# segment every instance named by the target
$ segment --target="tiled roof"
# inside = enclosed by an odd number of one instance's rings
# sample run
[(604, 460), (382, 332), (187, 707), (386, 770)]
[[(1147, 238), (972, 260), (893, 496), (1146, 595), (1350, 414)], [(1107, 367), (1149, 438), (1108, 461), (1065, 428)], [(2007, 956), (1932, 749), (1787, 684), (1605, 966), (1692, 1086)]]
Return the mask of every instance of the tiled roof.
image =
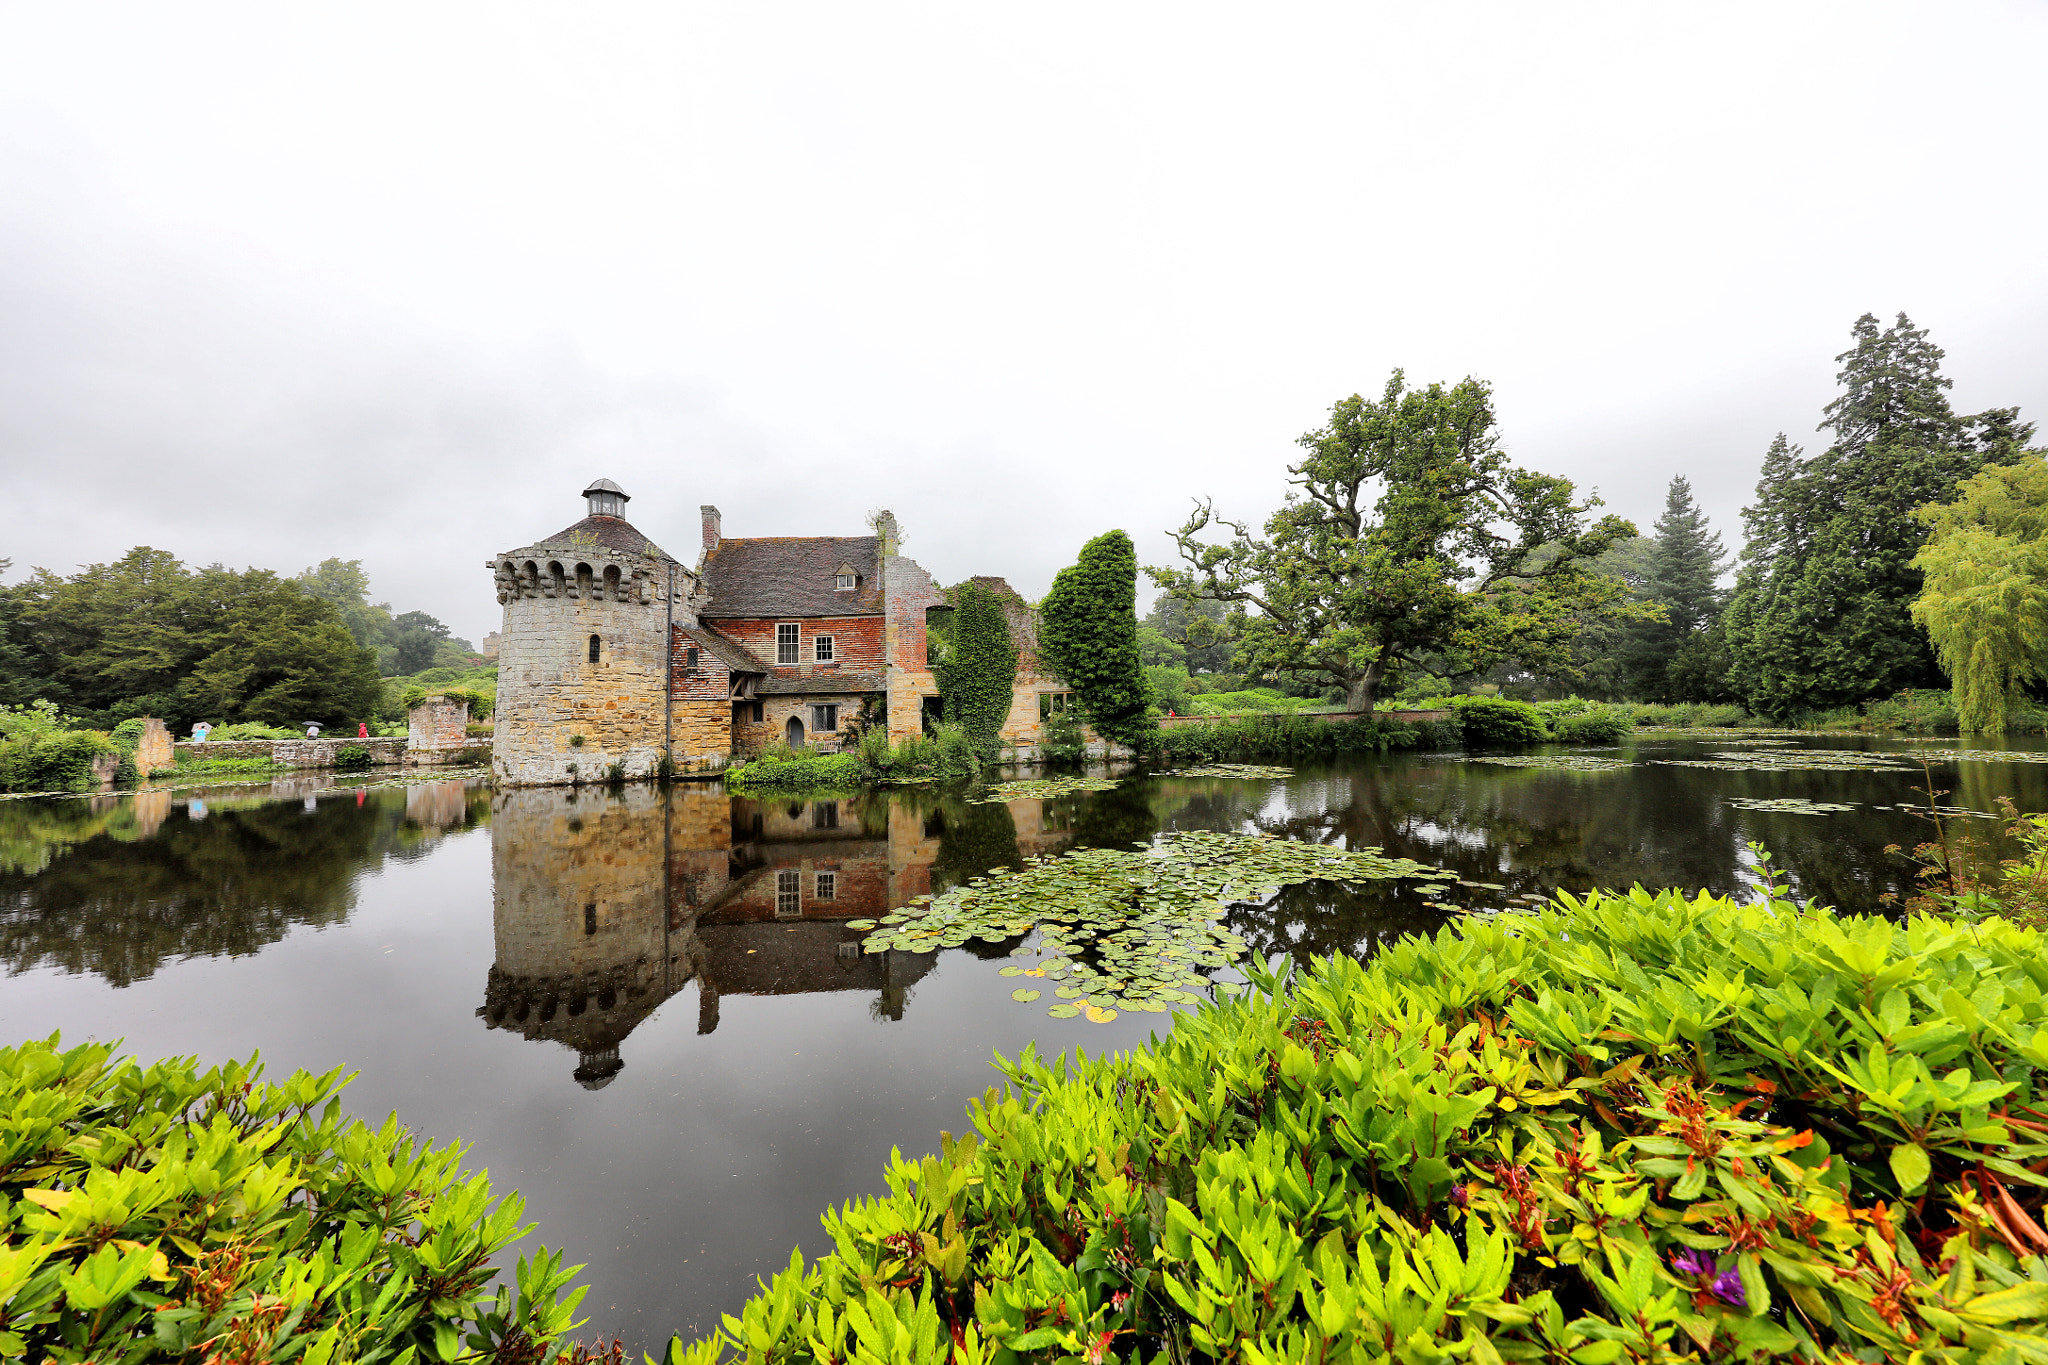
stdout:
[[(824, 617), (879, 615), (883, 610), (878, 569), (879, 539), (868, 537), (793, 537), (721, 539), (704, 560), (702, 574), (707, 597), (699, 616), (709, 618)], [(835, 579), (843, 565), (853, 568), (858, 586), (849, 592), (835, 589)]]
[(760, 694), (789, 695), (870, 693), (884, 692), (886, 686), (884, 676), (878, 673), (831, 672), (814, 672), (807, 676), (769, 676), (759, 684), (757, 690)]
[(623, 518), (599, 515), (587, 517), (577, 523), (522, 550), (508, 552), (507, 558), (542, 550), (559, 554), (571, 553), (578, 547), (589, 546), (606, 550), (615, 555), (633, 557), (647, 556), (666, 562), (676, 562)]
[(686, 639), (704, 648), (721, 661), (733, 672), (752, 673), (766, 673), (770, 666), (735, 641), (717, 631), (707, 627), (681, 629), (679, 633)]

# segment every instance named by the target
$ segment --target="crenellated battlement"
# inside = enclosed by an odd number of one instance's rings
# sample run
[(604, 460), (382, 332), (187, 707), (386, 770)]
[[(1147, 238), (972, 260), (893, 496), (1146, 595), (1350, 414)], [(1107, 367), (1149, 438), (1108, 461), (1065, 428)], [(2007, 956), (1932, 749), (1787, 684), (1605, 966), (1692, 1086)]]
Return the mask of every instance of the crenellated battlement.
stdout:
[[(665, 599), (669, 565), (663, 563), (658, 574), (644, 562), (602, 556), (582, 557), (544, 552), (529, 557), (507, 556), (494, 565), (497, 601), (502, 605), (521, 598), (614, 602), (654, 606)], [(677, 566), (679, 596), (695, 575)]]

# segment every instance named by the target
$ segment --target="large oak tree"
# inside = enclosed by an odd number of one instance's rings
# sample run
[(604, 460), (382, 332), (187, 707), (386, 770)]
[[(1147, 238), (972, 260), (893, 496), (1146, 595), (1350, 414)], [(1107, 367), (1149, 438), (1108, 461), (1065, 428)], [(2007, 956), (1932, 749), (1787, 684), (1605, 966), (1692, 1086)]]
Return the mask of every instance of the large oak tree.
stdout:
[[(1290, 673), (1342, 687), (1351, 709), (1370, 710), (1382, 687), (1407, 668), (1425, 666), (1441, 676), (1469, 676), (1511, 658), (1543, 671), (1571, 673), (1570, 642), (1585, 619), (1631, 614), (1626, 585), (1591, 568), (1588, 562), (1636, 531), (1628, 521), (1610, 515), (1588, 524), (1597, 497), (1579, 500), (1570, 481), (1514, 467), (1500, 446), (1489, 387), (1477, 379), (1411, 390), (1397, 370), (1376, 402), (1354, 395), (1335, 404), (1326, 425), (1299, 438), (1305, 456), (1287, 468), (1292, 489), (1259, 538), (1203, 501), (1175, 535), (1183, 564), (1147, 569), (1161, 586), (1187, 601), (1211, 598), (1230, 604), (1240, 667)], [(1228, 531), (1226, 540), (1204, 540), (1213, 527)]]

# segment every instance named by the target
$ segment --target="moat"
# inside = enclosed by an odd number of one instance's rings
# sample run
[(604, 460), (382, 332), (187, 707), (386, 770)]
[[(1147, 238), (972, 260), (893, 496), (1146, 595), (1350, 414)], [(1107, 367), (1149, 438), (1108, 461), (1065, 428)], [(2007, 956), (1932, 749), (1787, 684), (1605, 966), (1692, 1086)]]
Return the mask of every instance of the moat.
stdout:
[[(585, 1265), (587, 1327), (650, 1349), (669, 1332), (704, 1333), (797, 1246), (822, 1252), (821, 1209), (880, 1188), (890, 1147), (925, 1151), (994, 1080), (991, 1051), (1123, 1048), (1171, 1026), (1171, 1015), (1127, 1011), (1099, 1025), (1011, 999), (1010, 939), (932, 953), (862, 953), (857, 921), (1034, 855), (1147, 842), (1172, 829), (1237, 830), (1388, 853), (1451, 869), (1474, 884), (1455, 898), (1478, 908), (1503, 909), (1562, 891), (1639, 883), (1738, 891), (1758, 878), (1748, 841), (1763, 841), (1800, 896), (1863, 912), (1911, 889), (1910, 867), (1884, 849), (1927, 839), (1919, 753), (1962, 746), (1807, 737), (1731, 750), (1730, 740), (1643, 736), (1621, 749), (1539, 752), (1532, 767), (1450, 753), (1300, 765), (1285, 780), (1126, 775), (1115, 789), (996, 804), (929, 789), (755, 801), (698, 786), (507, 790), (459, 781), (348, 785), (322, 773), (266, 784), (0, 805), (0, 1033), (123, 1040), (133, 1055), (263, 1056), (274, 1073), (345, 1065), (361, 1074), (344, 1096), (355, 1114), (471, 1143), (470, 1163), (523, 1195), (537, 1237)], [(1390, 936), (1433, 929), (1447, 916), (1410, 882), (1299, 885), (1231, 911), (1226, 924), (1259, 955), (1367, 954)], [(1943, 803), (1986, 812), (2004, 795), (2029, 811), (2048, 808), (2047, 745), (1929, 760)], [(1989, 839), (1995, 822), (1971, 819), (1956, 827)], [(1810, 749), (1848, 756), (1802, 766)], [(1798, 814), (1783, 802), (1846, 808)]]

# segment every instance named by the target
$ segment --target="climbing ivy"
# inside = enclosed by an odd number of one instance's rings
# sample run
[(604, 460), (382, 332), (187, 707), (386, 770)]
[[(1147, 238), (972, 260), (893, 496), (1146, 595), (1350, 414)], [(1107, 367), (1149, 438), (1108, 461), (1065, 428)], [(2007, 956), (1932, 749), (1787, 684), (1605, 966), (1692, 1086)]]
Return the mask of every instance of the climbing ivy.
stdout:
[(1135, 608), (1137, 568), (1133, 543), (1123, 530), (1112, 530), (1089, 541), (1074, 564), (1060, 571), (1040, 610), (1040, 640), (1047, 661), (1075, 690), (1092, 726), (1104, 737), (1137, 749), (1156, 741), (1158, 727), (1149, 715), (1153, 693), (1140, 656)]
[(986, 760), (994, 757), (1000, 744), (999, 733), (1011, 707), (1019, 655), (998, 597), (986, 587), (968, 581), (948, 593), (954, 610), (950, 647), (943, 661), (934, 661), (933, 670), (940, 689), (946, 722), (961, 724), (978, 753)]

